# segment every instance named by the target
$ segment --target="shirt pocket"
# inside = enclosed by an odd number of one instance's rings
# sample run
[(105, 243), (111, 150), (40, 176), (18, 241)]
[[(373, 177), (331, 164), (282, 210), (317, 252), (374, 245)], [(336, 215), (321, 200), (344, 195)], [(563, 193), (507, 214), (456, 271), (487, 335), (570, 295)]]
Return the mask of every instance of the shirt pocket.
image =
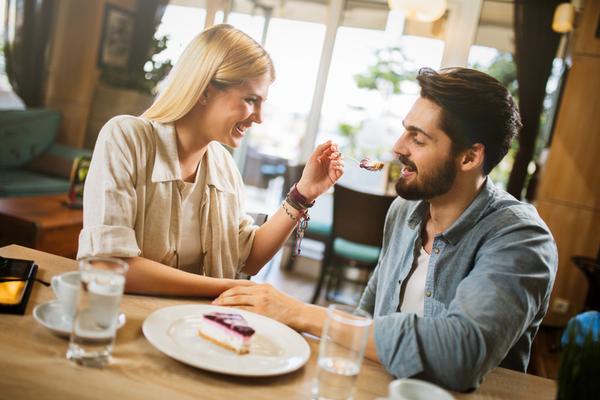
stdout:
[[(442, 317), (446, 316), (447, 312), (447, 305), (442, 302), (433, 298), (425, 299), (426, 304), (425, 305), (425, 317)], [(429, 307), (431, 311), (430, 315), (427, 309)]]

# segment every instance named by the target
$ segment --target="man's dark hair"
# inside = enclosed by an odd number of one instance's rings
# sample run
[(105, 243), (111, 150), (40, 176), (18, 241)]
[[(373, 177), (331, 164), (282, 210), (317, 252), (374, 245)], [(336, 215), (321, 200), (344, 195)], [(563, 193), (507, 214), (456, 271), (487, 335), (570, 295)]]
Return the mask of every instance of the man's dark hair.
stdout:
[(417, 79), (421, 89), (421, 96), (434, 102), (442, 108), (441, 128), (452, 140), (454, 153), (463, 150), (476, 143), (482, 143), (485, 147), (485, 156), (483, 170), (486, 175), (499, 163), (509, 150), (513, 137), (518, 133), (522, 126), (518, 109), (508, 90), (496, 79), (482, 72), (471, 69), (454, 67), (443, 69), (437, 72), (429, 68), (423, 68), (419, 70)]

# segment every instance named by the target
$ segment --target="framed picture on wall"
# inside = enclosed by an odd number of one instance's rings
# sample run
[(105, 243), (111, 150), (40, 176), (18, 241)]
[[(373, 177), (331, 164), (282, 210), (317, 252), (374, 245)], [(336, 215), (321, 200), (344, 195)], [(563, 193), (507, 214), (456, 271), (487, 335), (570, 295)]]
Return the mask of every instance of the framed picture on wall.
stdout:
[(128, 63), (133, 39), (135, 18), (133, 12), (116, 6), (111, 4), (106, 4), (105, 9), (99, 50), (98, 63), (99, 67), (125, 68)]

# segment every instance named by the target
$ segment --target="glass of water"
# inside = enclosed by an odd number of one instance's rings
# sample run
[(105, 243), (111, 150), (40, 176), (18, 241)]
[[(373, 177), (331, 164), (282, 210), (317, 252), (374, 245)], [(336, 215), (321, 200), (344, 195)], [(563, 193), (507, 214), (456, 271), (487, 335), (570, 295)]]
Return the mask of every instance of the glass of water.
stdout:
[(313, 388), (313, 399), (324, 400), (344, 400), (353, 399), (355, 382), (360, 370), (372, 320), (369, 313), (349, 306), (333, 304), (327, 308), (327, 316), (321, 338), (318, 361), (318, 372)]
[(124, 261), (116, 258), (98, 257), (90, 257), (79, 261), (80, 277), (80, 293), (66, 357), (81, 365), (99, 367), (106, 365), (110, 359), (115, 340), (120, 303), (123, 295), (125, 283), (125, 275), (128, 269), (128, 264)]

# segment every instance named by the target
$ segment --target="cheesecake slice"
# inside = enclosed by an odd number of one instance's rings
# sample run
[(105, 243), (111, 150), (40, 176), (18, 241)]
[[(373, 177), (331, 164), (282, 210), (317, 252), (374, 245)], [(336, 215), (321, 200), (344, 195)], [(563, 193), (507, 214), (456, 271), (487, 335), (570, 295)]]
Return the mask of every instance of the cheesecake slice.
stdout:
[(215, 312), (204, 313), (198, 334), (202, 337), (216, 344), (239, 354), (245, 354), (249, 353), (252, 336), (254, 335), (255, 331), (240, 314), (235, 313)]

